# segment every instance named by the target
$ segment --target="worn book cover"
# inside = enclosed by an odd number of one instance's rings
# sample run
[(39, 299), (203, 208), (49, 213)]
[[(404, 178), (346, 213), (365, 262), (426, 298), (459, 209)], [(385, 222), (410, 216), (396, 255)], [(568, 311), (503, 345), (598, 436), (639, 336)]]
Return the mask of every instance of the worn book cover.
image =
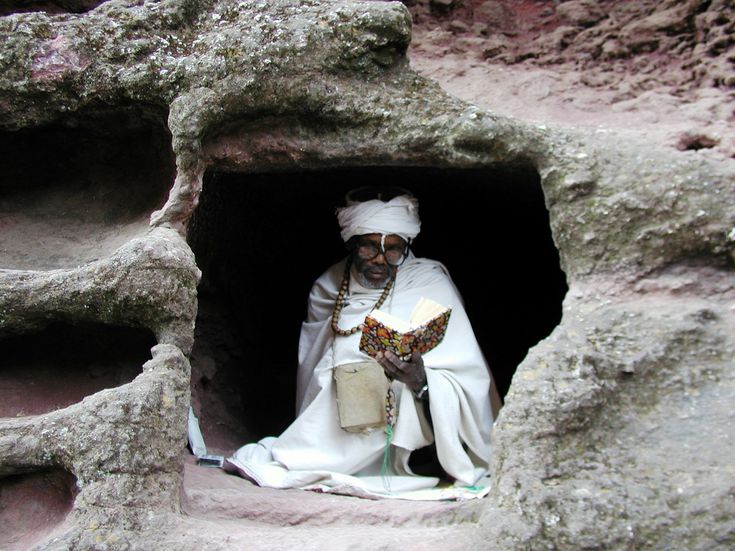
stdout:
[(390, 382), (385, 375), (382, 367), (374, 360), (335, 366), (334, 373), (339, 419), (341, 428), (349, 432), (367, 432), (371, 429), (384, 427), (386, 423), (386, 414), (385, 401)]
[(433, 349), (443, 340), (451, 313), (451, 308), (443, 306), (429, 299), (420, 298), (411, 315), (411, 320), (407, 322), (380, 310), (374, 310), (366, 316), (359, 349), (374, 358), (378, 352), (390, 350), (400, 357), (407, 358), (416, 350), (423, 354)]

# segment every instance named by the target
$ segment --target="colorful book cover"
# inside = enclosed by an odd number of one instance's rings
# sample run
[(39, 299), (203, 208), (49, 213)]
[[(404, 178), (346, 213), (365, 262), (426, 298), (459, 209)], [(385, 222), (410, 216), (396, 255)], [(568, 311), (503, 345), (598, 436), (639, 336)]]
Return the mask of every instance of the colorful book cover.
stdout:
[(359, 349), (372, 357), (376, 356), (378, 352), (388, 350), (403, 358), (408, 358), (415, 350), (423, 354), (435, 348), (444, 338), (451, 313), (451, 308), (442, 306), (423, 297), (413, 312), (422, 311), (427, 312), (427, 303), (431, 306), (428, 310), (428, 316), (417, 319), (413, 313), (411, 325), (377, 309), (366, 316), (360, 342)]

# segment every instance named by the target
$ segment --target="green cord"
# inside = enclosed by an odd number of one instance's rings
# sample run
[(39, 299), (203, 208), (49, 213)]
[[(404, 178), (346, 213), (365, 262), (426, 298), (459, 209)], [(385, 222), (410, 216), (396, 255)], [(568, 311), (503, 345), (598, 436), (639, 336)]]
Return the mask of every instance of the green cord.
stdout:
[(395, 402), (395, 395), (390, 385), (386, 393), (385, 402), (386, 424), (385, 430), (386, 440), (383, 456), (383, 460), (381, 468), (381, 474), (384, 488), (387, 492), (391, 493), (391, 476), (392, 472), (390, 456), (390, 450), (397, 413)]
[(383, 460), (381, 468), (381, 475), (384, 487), (389, 493), (391, 491), (390, 484), (390, 449), (393, 433), (393, 426), (389, 424), (385, 427), (386, 439), (386, 444), (384, 449)]

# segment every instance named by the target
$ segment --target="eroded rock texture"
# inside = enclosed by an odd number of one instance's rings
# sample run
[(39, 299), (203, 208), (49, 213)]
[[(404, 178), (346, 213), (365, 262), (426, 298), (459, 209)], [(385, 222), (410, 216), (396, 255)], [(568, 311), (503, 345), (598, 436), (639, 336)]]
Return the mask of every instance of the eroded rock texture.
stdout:
[[(603, 133), (567, 131), (514, 121), (463, 103), (411, 71), (405, 56), (411, 37), (411, 15), (397, 2), (340, 2), (163, 0), (159, 2), (110, 0), (95, 7), (80, 2), (77, 9), (26, 12), (27, 2), (0, 19), (0, 127), (5, 166), (0, 204), (0, 345), (22, 342), (56, 324), (101, 336), (106, 328), (132, 328), (155, 337), (150, 357), (131, 378), (114, 376), (81, 400), (44, 412), (14, 412), (0, 421), (0, 512), (19, 495), (38, 496), (38, 480), (52, 476), (48, 524), (33, 538), (23, 526), (4, 538), (7, 546), (53, 549), (130, 549), (323, 548), (562, 549), (705, 549), (735, 546), (734, 455), (735, 336), (735, 168), (732, 163)], [(187, 240), (200, 236), (190, 226), (207, 174), (240, 173), (234, 185), (245, 186), (258, 174), (368, 166), (488, 169), (485, 185), (492, 189), (499, 174), (536, 174), (544, 193), (550, 227), (568, 285), (561, 322), (519, 365), (495, 428), (494, 489), (484, 501), (467, 504), (419, 506), (386, 503), (382, 509), (346, 498), (267, 492), (249, 500), (238, 494), (245, 481), (219, 477), (208, 492), (197, 487), (202, 472), (184, 462), (185, 429), (195, 348), (195, 403), (202, 404), (203, 387), (216, 380), (219, 364), (235, 359), (254, 372), (268, 369), (211, 328), (229, 325), (224, 313), (201, 310), (212, 321), (207, 342), (195, 341), (197, 288), (208, 253), (205, 240), (196, 262)], [(250, 230), (233, 240), (233, 251), (256, 273), (263, 255), (286, 256), (290, 246), (320, 248), (322, 241), (288, 219), (276, 205), (268, 230), (297, 239), (248, 257)], [(500, 271), (505, 259), (492, 256), (494, 235), (478, 228), (458, 256), (488, 255)], [(290, 265), (278, 278), (314, 278), (304, 266)], [(451, 226), (463, 227), (461, 206), (446, 213)], [(226, 258), (207, 269), (227, 271)], [(563, 17), (576, 20), (572, 5)]]
[(438, 80), (447, 91), (475, 105), (524, 120), (611, 131), (617, 135), (645, 133), (649, 141), (677, 149), (707, 150), (714, 155), (735, 156), (735, 139), (730, 127), (735, 98), (735, 57), (733, 53), (734, 12), (731, 0), (644, 0), (633, 2), (625, 0), (463, 0), (443, 9), (434, 0), (410, 0), (409, 4), (415, 25), (409, 56), (416, 71)]

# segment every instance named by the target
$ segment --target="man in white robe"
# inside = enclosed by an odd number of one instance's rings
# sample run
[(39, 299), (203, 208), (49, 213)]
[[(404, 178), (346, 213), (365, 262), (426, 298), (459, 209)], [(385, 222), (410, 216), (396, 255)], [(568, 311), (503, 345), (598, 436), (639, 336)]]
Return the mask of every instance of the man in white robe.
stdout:
[[(417, 200), (404, 195), (385, 201), (378, 199), (350, 204), (337, 212), (344, 239), (351, 251), (349, 257), (328, 269), (314, 284), (309, 296), (307, 320), (303, 324), (299, 345), (299, 363), (297, 385), (297, 417), (282, 435), (242, 447), (229, 460), (229, 465), (258, 484), (277, 488), (356, 487), (372, 492), (396, 492), (434, 487), (440, 479), (413, 475), (408, 462), (411, 453), (434, 443), (438, 462), (457, 485), (472, 486), (486, 474), (491, 451), (490, 436), (493, 417), (490, 402), (490, 372), (477, 343), (458, 292), (443, 265), (435, 261), (413, 257), (408, 246), (420, 229)], [(418, 300), (423, 297), (453, 308), (444, 340), (436, 347), (423, 355), (415, 353), (407, 362), (388, 352), (376, 358), (391, 381), (397, 412), (390, 440), (383, 429), (352, 433), (341, 428), (334, 379), (334, 367), (371, 360), (359, 347), (361, 333), (357, 328), (385, 294), (381, 310), (407, 321)], [(386, 480), (385, 458), (389, 456), (389, 480)], [(350, 282), (339, 298), (346, 279)], [(428, 405), (431, 423), (424, 413)]]

